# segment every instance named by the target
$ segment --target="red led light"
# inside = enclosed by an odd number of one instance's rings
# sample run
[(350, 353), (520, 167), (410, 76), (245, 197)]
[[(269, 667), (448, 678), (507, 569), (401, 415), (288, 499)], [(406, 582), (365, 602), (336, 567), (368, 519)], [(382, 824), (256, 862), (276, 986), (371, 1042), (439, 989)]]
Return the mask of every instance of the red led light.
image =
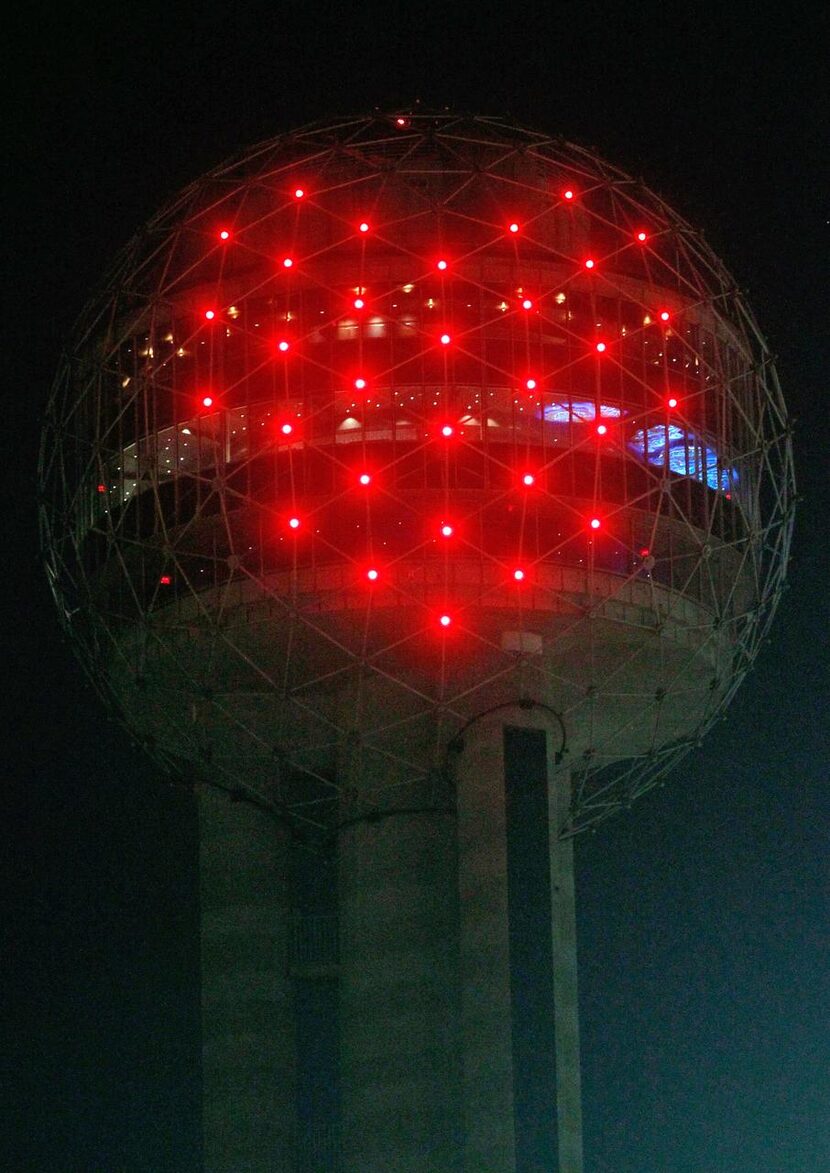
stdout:
[(436, 263), (437, 270), (444, 271), (448, 268), (448, 262), (444, 259), (439, 259)]
[(451, 625), (452, 621), (451, 616), (445, 613), (439, 617), (439, 622), (442, 627), (447, 628)]
[(563, 193), (563, 198), (567, 201), (572, 201), (575, 197), (575, 192), (571, 189), (567, 189)]
[(97, 486), (97, 493), (107, 493), (107, 486), (100, 482)]
[(226, 229), (222, 229), (219, 233), (219, 239), (223, 241), (227, 241), (230, 237), (230, 231)]
[(452, 437), (454, 433), (454, 428), (448, 424), (444, 424), (441, 429), (441, 434), (446, 438)]
[(364, 221), (358, 225), (358, 230), (362, 233), (368, 233), (370, 228), (368, 222)]
[(278, 344), (278, 350), (284, 353), (289, 350), (290, 346), (289, 342), (285, 340), (281, 340)]
[(215, 318), (215, 311), (211, 309), (204, 311), (204, 316), (206, 320), (211, 321)]
[(533, 306), (532, 300), (528, 298), (522, 299), (522, 308), (526, 310), (530, 310)]
[(662, 310), (659, 315), (661, 321), (666, 322), (670, 321), (670, 313), (666, 310)]
[(292, 267), (294, 263), (293, 259), (290, 257), (285, 257), (282, 261), (282, 266), (287, 269)]
[(678, 398), (672, 396), (667, 399), (667, 406), (671, 409), (675, 409), (678, 405)]
[(363, 309), (365, 305), (365, 300), (361, 297), (356, 297), (353, 302), (353, 307), (358, 310)]
[(535, 390), (537, 386), (537, 381), (533, 378), (528, 378), (525, 382), (525, 387), (529, 390)]
[(202, 396), (201, 405), (206, 408), (210, 408), (214, 403), (213, 397), (209, 395)]
[(595, 349), (599, 353), (603, 353), (606, 351), (607, 347), (606, 343), (602, 341), (596, 343)]
[(398, 116), (395, 120), (395, 125), (400, 128), (406, 128), (409, 124), (409, 119), (402, 116)]
[(594, 530), (598, 530), (601, 526), (601, 521), (598, 517), (594, 517), (590, 519), (590, 528)]
[(519, 232), (519, 224), (516, 222), (511, 222), (508, 227), (509, 233), (515, 234)]
[(354, 380), (354, 385), (357, 390), (361, 390), (365, 389), (366, 385), (366, 381), (363, 377), (359, 377)]
[(638, 242), (643, 243), (647, 240), (647, 236), (646, 232), (641, 230), (636, 233), (636, 238)]
[(368, 486), (371, 482), (371, 475), (365, 472), (359, 475), (359, 483), (363, 486)]
[(291, 516), (288, 521), (288, 524), (291, 529), (296, 530), (300, 528), (301, 522), (299, 518), (295, 516)]
[(531, 473), (525, 473), (522, 478), (522, 482), (524, 486), (529, 487), (533, 486), (535, 483), (535, 476)]
[(367, 579), (373, 582), (378, 580), (379, 574), (378, 570), (374, 568), (367, 569), (366, 575)]
[(587, 258), (584, 262), (584, 267), (589, 270), (593, 269), (596, 263), (593, 258)]
[(305, 194), (306, 194), (304, 188), (298, 187), (293, 191), (294, 198), (299, 200), (304, 198)]
[(648, 546), (642, 546), (639, 551), (639, 555), (644, 558), (650, 556), (650, 550)]
[(441, 527), (441, 535), (446, 538), (453, 536), (454, 531), (453, 526), (447, 523), (443, 523)]
[(445, 333), (440, 336), (440, 341), (442, 345), (448, 345), (451, 341), (451, 335)]
[(172, 580), (170, 575), (166, 574), (162, 574), (159, 579), (159, 585), (171, 585)]
[(514, 580), (520, 582), (525, 579), (525, 571), (520, 568), (516, 568), (513, 572), (513, 576)]
[(280, 430), (283, 435), (288, 436), (292, 434), (294, 430), (292, 424), (287, 422), (282, 424)]
[(606, 435), (608, 430), (607, 426), (601, 422), (596, 429), (597, 435), (602, 436)]

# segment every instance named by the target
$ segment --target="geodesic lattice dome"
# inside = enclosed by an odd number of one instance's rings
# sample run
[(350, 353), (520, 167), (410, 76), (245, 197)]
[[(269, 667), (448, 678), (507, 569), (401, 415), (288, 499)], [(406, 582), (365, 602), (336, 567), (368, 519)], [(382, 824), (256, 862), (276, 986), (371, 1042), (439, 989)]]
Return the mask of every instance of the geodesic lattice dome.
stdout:
[(43, 541), (58, 604), (93, 679), (157, 758), (256, 796), (293, 818), (326, 828), (343, 815), (344, 756), (372, 758), (372, 783), (351, 798), (365, 812), (399, 800), (442, 772), (448, 746), (475, 716), (509, 702), (537, 706), (553, 717), (575, 784), (570, 834), (641, 794), (701, 736), (739, 685), (771, 620), (783, 580), (792, 522), (793, 472), (786, 412), (769, 353), (736, 284), (699, 235), (650, 191), (585, 149), (490, 118), (415, 113), (339, 120), (268, 141), (198, 180), (150, 222), (123, 252), (103, 291), (83, 315), (48, 408), (41, 460)]

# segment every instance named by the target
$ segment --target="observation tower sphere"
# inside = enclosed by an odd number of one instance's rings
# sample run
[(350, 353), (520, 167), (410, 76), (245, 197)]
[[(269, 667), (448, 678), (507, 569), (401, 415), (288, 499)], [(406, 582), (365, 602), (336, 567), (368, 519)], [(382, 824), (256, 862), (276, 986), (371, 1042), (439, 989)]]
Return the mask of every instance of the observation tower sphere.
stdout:
[[(194, 781), (201, 806), (206, 1053), (206, 1168), (299, 1169), (290, 982), (259, 1007), (256, 982), (234, 952), (228, 923), (247, 924), (265, 953), (291, 949), (281, 925), (292, 913), (291, 851), (337, 844), (340, 935), (340, 1168), (529, 1170), (517, 1043), (531, 1026), (516, 1019), (517, 943), (508, 907), (539, 886), (521, 872), (528, 826), (545, 828), (538, 850), (552, 862), (539, 906), (552, 924), (558, 1114), (535, 1151), (554, 1146), (562, 1170), (580, 1170), (575, 962), (564, 960), (572, 914), (571, 838), (643, 794), (703, 737), (741, 683), (768, 629), (783, 585), (795, 501), (789, 426), (773, 362), (741, 290), (701, 236), (649, 189), (586, 149), (495, 118), (411, 112), (327, 121), (261, 144), (192, 183), (132, 239), (78, 325), (49, 402), (41, 452), (41, 522), (48, 572), (62, 619), (95, 685), (161, 767)], [(249, 1124), (227, 1124), (229, 1088)]]

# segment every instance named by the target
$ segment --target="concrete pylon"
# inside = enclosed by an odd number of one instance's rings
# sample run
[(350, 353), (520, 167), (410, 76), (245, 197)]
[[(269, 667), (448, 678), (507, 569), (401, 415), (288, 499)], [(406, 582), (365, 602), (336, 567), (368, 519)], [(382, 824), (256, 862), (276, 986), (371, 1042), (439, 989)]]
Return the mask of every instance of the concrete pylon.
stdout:
[(289, 907), (289, 832), (267, 812), (245, 800), (235, 801), (225, 792), (199, 786), (197, 793), (199, 826), (203, 1068), (203, 1160), (205, 1173), (295, 1173), (296, 1118), (294, 1012), (288, 961)]

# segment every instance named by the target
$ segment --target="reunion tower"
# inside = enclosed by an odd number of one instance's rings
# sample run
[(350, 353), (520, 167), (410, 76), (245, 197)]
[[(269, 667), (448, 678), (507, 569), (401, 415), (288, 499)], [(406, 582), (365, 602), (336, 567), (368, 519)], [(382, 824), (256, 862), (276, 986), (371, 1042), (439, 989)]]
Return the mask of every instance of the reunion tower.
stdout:
[(739, 288), (701, 236), (651, 191), (586, 149), (494, 118), (418, 112), (333, 120), (263, 143), (194, 182), (133, 238), (80, 322), (48, 406), (41, 461), (43, 543), (59, 612), (94, 683), (157, 762), (192, 786), (200, 813), (204, 1167), (210, 1173), (537, 1173), (582, 1171), (573, 837), (642, 795), (700, 740), (739, 686), (767, 631), (783, 585), (794, 502), (790, 429), (771, 357)]

